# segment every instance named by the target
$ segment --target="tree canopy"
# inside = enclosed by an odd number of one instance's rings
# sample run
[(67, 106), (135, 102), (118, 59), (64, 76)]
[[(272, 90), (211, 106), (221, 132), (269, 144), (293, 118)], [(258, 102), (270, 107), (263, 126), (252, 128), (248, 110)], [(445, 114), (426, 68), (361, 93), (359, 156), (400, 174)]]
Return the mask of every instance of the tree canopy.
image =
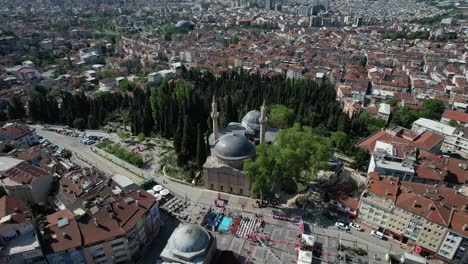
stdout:
[(274, 144), (260, 144), (257, 149), (257, 154), (255, 159), (249, 160), (244, 164), (244, 170), (247, 175), (252, 181), (251, 192), (255, 194), (260, 194), (264, 193), (274, 186), (281, 187), (291, 179), (298, 183), (307, 185), (314, 180), (319, 170), (325, 170), (329, 168), (329, 160), (333, 153), (330, 143), (324, 138), (313, 133), (312, 128), (296, 124), (292, 127), (280, 131), (275, 139)]
[(283, 129), (287, 128), (291, 126), (294, 120), (294, 109), (289, 108), (283, 105), (273, 105), (269, 107), (270, 112), (268, 121), (270, 127), (280, 128)]
[(421, 109), (414, 110), (406, 106), (396, 107), (392, 115), (392, 119), (391, 123), (394, 125), (397, 125), (409, 128), (411, 127), (413, 122), (422, 117), (435, 120), (439, 120), (445, 110), (445, 106), (443, 101), (439, 99), (428, 99), (423, 101)]

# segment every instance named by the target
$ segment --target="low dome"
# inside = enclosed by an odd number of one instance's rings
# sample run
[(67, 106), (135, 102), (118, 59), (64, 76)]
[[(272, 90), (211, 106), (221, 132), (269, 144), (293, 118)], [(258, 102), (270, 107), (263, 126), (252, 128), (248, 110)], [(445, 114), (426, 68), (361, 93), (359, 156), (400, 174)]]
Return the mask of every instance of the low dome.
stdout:
[(256, 110), (251, 110), (253, 111), (249, 111), (243, 118), (242, 121), (242, 125), (246, 127), (246, 128), (250, 128), (256, 130), (258, 130), (260, 127), (260, 119), (261, 115), (260, 111)]
[(193, 225), (186, 225), (182, 226), (175, 230), (174, 239), (174, 247), (179, 251), (185, 253), (192, 253), (204, 250), (208, 247), (210, 242), (210, 238), (207, 232), (200, 227), (192, 224)]
[(176, 28), (194, 29), (192, 28), (194, 28), (194, 24), (192, 22), (184, 20), (183, 20), (176, 22)]
[(242, 121), (245, 122), (255, 124), (260, 124), (260, 120), (259, 122), (261, 116), (261, 112), (257, 110), (251, 110), (243, 117)]
[(237, 160), (247, 158), (255, 155), (256, 151), (255, 145), (251, 142), (244, 136), (232, 133), (228, 134), (222, 136), (215, 144), (214, 149), (215, 155), (223, 159), (232, 160)]

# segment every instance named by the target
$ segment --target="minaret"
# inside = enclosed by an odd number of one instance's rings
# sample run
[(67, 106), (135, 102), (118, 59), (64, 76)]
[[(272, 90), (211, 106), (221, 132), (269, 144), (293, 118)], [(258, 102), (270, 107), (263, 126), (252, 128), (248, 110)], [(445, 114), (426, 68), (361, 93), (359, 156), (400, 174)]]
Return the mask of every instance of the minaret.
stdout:
[(267, 110), (265, 101), (264, 99), (261, 109), (261, 114), (259, 122), (260, 122), (260, 144), (264, 143), (265, 141), (265, 136), (267, 121), (266, 112)]
[(215, 98), (215, 96), (213, 96), (211, 117), (213, 124), (212, 126), (213, 130), (214, 141), (218, 140), (219, 136), (218, 127), (218, 122), (219, 112), (217, 112), (217, 104)]

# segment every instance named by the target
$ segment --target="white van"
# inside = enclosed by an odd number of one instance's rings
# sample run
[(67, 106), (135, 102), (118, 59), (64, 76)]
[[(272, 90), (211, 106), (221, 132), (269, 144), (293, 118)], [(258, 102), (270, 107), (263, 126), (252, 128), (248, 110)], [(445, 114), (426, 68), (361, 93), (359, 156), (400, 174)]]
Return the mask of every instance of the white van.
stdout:
[(380, 239), (383, 239), (384, 235), (383, 233), (375, 230), (372, 230), (371, 233), (371, 235)]

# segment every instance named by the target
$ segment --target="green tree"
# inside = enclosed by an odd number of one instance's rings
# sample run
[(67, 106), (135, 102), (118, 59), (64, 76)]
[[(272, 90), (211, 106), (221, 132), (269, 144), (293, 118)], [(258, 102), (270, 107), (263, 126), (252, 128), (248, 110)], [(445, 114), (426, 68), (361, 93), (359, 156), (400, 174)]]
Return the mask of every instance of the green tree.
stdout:
[(262, 201), (265, 193), (271, 188), (274, 183), (279, 180), (273, 176), (275, 172), (274, 170), (277, 165), (276, 156), (274, 152), (276, 148), (272, 145), (266, 144), (260, 144), (257, 149), (257, 155), (255, 160), (247, 160), (244, 165), (244, 170), (246, 174), (251, 180), (251, 193), (259, 195)]
[(124, 78), (126, 79), (120, 81), (119, 84), (119, 90), (120, 90), (124, 92), (129, 91), (130, 86), (129, 82), (127, 78)]
[(184, 116), (183, 128), (181, 146), (181, 151), (179, 155), (178, 154), (178, 159), (179, 165), (185, 165), (185, 164), (189, 159), (190, 161), (192, 151), (191, 146), (191, 139), (192, 141), (190, 130), (192, 129), (190, 123), (188, 116)]
[(183, 127), (183, 120), (181, 116), (179, 116), (178, 121), (177, 127), (174, 136), (173, 141), (174, 149), (177, 154), (180, 154), (182, 146)]
[(25, 118), (26, 114), (25, 108), (23, 103), (19, 97), (14, 97), (14, 98), (8, 101), (6, 109), (8, 119), (12, 120), (17, 119)]
[(393, 113), (392, 114), (392, 119), (391, 123), (394, 125), (402, 126), (407, 128), (411, 127), (412, 123), (418, 119), (418, 113), (410, 108), (406, 106), (402, 107), (396, 107)]
[(141, 132), (141, 134), (140, 132), (137, 136), (138, 140), (140, 143), (144, 141), (146, 137), (145, 138), (145, 134)]
[(73, 125), (75, 128), (80, 129), (80, 130), (85, 128), (86, 126), (86, 122), (82, 117), (78, 118), (73, 121)]
[(337, 148), (341, 150), (345, 150), (345, 148), (349, 147), (349, 138), (347, 134), (343, 132), (340, 131), (332, 133), (330, 138), (332, 142)]
[(129, 135), (129, 133), (125, 131), (119, 131), (117, 134), (120, 139), (123, 140), (127, 139)]
[(287, 107), (283, 105), (273, 105), (268, 109), (270, 110), (269, 117), (269, 125), (272, 127), (284, 129), (290, 127), (291, 127), (292, 123), (294, 120), (294, 110)]
[(422, 117), (435, 120), (439, 120), (445, 110), (445, 106), (443, 101), (439, 99), (428, 99), (423, 101), (422, 108), (422, 112), (420, 113), (420, 117)]
[(450, 120), (448, 123), (448, 125), (452, 126), (453, 127), (457, 127), (458, 126), (458, 122), (454, 120)]
[(318, 171), (330, 168), (328, 162), (333, 153), (332, 149), (328, 141), (324, 138), (313, 133), (310, 127), (295, 124), (293, 127), (279, 131), (274, 144), (260, 144), (257, 150), (257, 155), (255, 160), (248, 160), (244, 166), (244, 170), (249, 178), (252, 180), (252, 193), (257, 194), (262, 194), (267, 188), (271, 188), (285, 184), (292, 179), (297, 183), (306, 185), (316, 178)]
[(387, 100), (386, 99), (386, 103), (390, 105), (392, 107), (396, 107), (399, 101), (399, 100), (395, 98), (391, 98)]
[(238, 44), (239, 42), (239, 37), (235, 36), (231, 36), (230, 39), (230, 44)]
[(64, 150), (62, 154), (63, 158), (64, 158), (68, 160), (71, 158), (72, 154), (72, 153), (71, 151), (66, 149), (67, 150)]
[(382, 119), (374, 117), (367, 112), (365, 112), (365, 111), (361, 113), (359, 117), (362, 123), (365, 127), (368, 133), (373, 133), (378, 130), (385, 127), (386, 123), (386, 121)]
[(202, 169), (207, 157), (206, 150), (206, 146), (204, 140), (203, 132), (201, 130), (200, 124), (198, 124), (197, 127), (197, 152), (196, 157), (197, 163), (197, 167), (200, 171)]
[(354, 162), (351, 166), (352, 168), (361, 170), (366, 171), (367, 171), (367, 167), (369, 163), (370, 159), (370, 155), (368, 151), (362, 148), (357, 148), (356, 153), (354, 158)]
[(94, 129), (98, 128), (98, 123), (96, 117), (93, 115), (89, 115), (88, 118), (87, 123), (87, 127), (90, 129)]
[(365, 67), (367, 63), (367, 58), (365, 57), (360, 59), (359, 59), (357, 63), (359, 66)]

